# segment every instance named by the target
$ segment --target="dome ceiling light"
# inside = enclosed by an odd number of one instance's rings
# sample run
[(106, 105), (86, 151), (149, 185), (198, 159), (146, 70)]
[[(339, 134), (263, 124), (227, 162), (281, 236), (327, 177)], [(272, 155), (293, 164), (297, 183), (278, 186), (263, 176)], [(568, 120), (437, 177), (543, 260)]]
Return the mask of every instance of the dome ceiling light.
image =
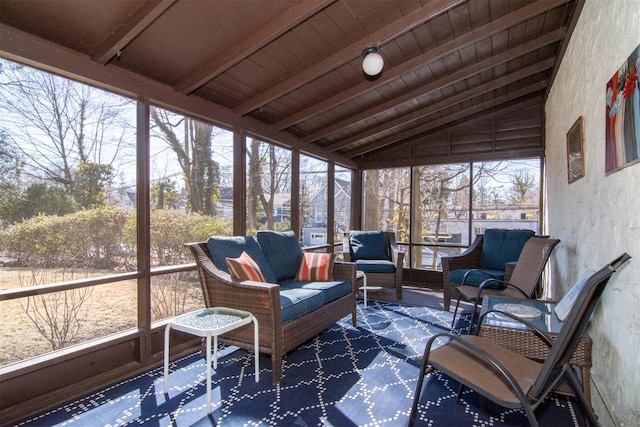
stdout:
[(363, 52), (363, 61), (362, 65), (364, 73), (369, 77), (373, 78), (378, 76), (382, 71), (384, 65), (384, 61), (382, 56), (378, 52), (379, 49), (376, 47), (368, 47)]

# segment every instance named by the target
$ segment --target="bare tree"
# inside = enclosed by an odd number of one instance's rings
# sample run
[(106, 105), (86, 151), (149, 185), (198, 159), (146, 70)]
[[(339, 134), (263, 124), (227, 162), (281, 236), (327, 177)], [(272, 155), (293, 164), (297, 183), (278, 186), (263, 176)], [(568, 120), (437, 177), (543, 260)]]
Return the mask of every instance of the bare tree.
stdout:
[(496, 184), (506, 185), (511, 174), (509, 170), (509, 162), (478, 162), (473, 164), (474, 168), (474, 173), (472, 178), (473, 198), (474, 206), (482, 208), (488, 208), (495, 204), (497, 195)]
[(420, 172), (418, 178), (420, 185), (420, 197), (419, 204), (426, 215), (425, 220), (427, 226), (434, 224), (434, 231), (436, 239), (439, 235), (441, 221), (447, 217), (449, 205), (451, 201), (460, 201), (460, 199), (454, 196), (469, 188), (468, 180), (469, 168), (468, 164), (441, 165), (427, 166), (418, 168)]
[[(87, 320), (91, 304), (91, 297), (94, 289), (86, 286), (85, 288), (75, 289), (28, 297), (25, 305), (23, 305), (24, 312), (39, 334), (47, 340), (53, 351), (62, 348), (72, 343)], [(35, 286), (46, 283), (50, 283), (56, 280), (48, 277), (44, 270), (32, 267), (28, 277), (20, 276), (21, 286)], [(72, 271), (62, 270), (62, 280), (72, 280), (74, 275)]]
[[(265, 215), (267, 229), (274, 229), (275, 221), (274, 214), (277, 195), (283, 193), (290, 192), (291, 172), (291, 152), (268, 143), (261, 142), (253, 137), (249, 144), (248, 198), (247, 202), (248, 210), (248, 229), (256, 228), (256, 216), (259, 212)], [(260, 205), (263, 210), (258, 210)]]
[(512, 181), (513, 189), (512, 200), (514, 204), (519, 204), (524, 203), (527, 199), (529, 195), (531, 190), (535, 188), (536, 184), (536, 180), (534, 176), (524, 171), (518, 171), (512, 175)]
[[(419, 183), (419, 188), (415, 189), (413, 194), (419, 195), (420, 199), (417, 204), (420, 211), (414, 217), (413, 221), (420, 224), (420, 228), (414, 226), (413, 234), (414, 240), (419, 239), (419, 243), (425, 243), (422, 239), (425, 230), (432, 229), (433, 235), (433, 243), (440, 241), (442, 221), (447, 219), (451, 203), (460, 200), (456, 195), (465, 193), (469, 188), (469, 164), (434, 165), (416, 168), (417, 174), (413, 181)], [(422, 265), (422, 251), (413, 251), (414, 265)], [(433, 246), (432, 269), (437, 267), (438, 246)]]
[(253, 137), (250, 142), (248, 153), (249, 160), (248, 169), (248, 173), (247, 208), (247, 227), (249, 230), (253, 230), (257, 229), (257, 221), (259, 194), (262, 190), (262, 170), (260, 158), (260, 142)]
[(378, 229), (391, 229), (396, 231), (400, 240), (404, 240), (408, 237), (410, 194), (410, 180), (409, 178), (410, 168), (382, 169), (381, 186), (382, 191), (380, 195), (381, 206), (380, 209), (384, 215)]
[(212, 142), (214, 136), (214, 127), (208, 123), (181, 115), (175, 114), (161, 108), (151, 108), (151, 118), (155, 126), (156, 135), (167, 143), (176, 156), (184, 177), (188, 200), (188, 205), (191, 211), (211, 215), (216, 215), (216, 203), (219, 198), (220, 168), (218, 163), (213, 159)]
[(158, 276), (154, 281), (151, 294), (152, 300), (151, 307), (154, 321), (156, 321), (181, 314), (191, 309), (199, 308), (194, 303), (203, 303), (202, 298), (202, 294), (198, 286), (194, 286), (197, 282), (197, 278), (193, 272), (183, 272), (162, 276)]
[(367, 170), (365, 174), (364, 185), (364, 195), (365, 199), (364, 206), (364, 228), (367, 230), (374, 229), (372, 230), (378, 229), (380, 221), (380, 209), (379, 209), (381, 201), (380, 192), (380, 175), (381, 171), (377, 168), (372, 170)]
[(19, 187), (21, 171), (23, 168), (23, 164), (15, 152), (15, 148), (10, 145), (7, 140), (8, 136), (6, 132), (0, 129), (0, 225), (6, 221), (15, 199), (19, 196)]
[(25, 163), (24, 174), (62, 187), (70, 194), (74, 194), (76, 173), (81, 164), (89, 164), (114, 166), (114, 161), (125, 147), (132, 147), (135, 142), (128, 131), (133, 129), (124, 113), (132, 101), (100, 90), (29, 67), (0, 59), (0, 109), (4, 111), (2, 131)]
[(327, 162), (308, 156), (300, 156), (300, 200), (299, 223), (301, 227), (318, 227), (323, 228), (327, 226), (325, 222), (327, 211), (328, 183)]

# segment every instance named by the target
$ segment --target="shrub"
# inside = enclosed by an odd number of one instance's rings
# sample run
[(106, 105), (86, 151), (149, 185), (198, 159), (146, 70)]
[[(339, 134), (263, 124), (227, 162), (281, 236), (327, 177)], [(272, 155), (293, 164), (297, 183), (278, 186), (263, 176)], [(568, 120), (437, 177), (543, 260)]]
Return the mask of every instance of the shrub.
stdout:
[(44, 267), (75, 267), (108, 268), (116, 266), (123, 256), (123, 228), (132, 211), (113, 207), (101, 207), (95, 209), (85, 210), (62, 216), (52, 216), (40, 215), (10, 227), (0, 234), (0, 244), (22, 265)]
[[(137, 242), (136, 215), (134, 211), (113, 207), (100, 207), (62, 216), (50, 216), (40, 215), (8, 228), (0, 234), (0, 248), (7, 251), (22, 265), (36, 267), (73, 267), (106, 268), (124, 267), (128, 269), (134, 268)], [(231, 235), (232, 223), (227, 219), (173, 210), (164, 210), (158, 209), (151, 212), (151, 254), (155, 265), (169, 265), (193, 261), (183, 250), (183, 244), (191, 241), (202, 240), (211, 235)]]
[[(158, 265), (173, 265), (181, 263), (188, 263), (193, 261), (189, 255), (183, 250), (184, 243), (206, 239), (209, 235), (230, 235), (232, 231), (232, 222), (228, 219), (168, 209), (156, 209), (151, 212), (150, 242), (151, 246), (152, 262)], [(136, 244), (136, 217), (134, 213), (129, 219), (126, 226), (124, 243), (134, 245)]]

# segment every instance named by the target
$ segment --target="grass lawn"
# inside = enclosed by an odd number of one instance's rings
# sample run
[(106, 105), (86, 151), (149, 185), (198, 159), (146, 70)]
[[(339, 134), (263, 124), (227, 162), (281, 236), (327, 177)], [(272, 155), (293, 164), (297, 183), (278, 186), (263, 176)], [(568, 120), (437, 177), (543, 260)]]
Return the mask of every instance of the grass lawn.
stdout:
[[(135, 279), (82, 289), (0, 302), (0, 315), (3, 320), (3, 326), (0, 330), (0, 366), (16, 362), (50, 352), (54, 349), (52, 343), (64, 342), (65, 347), (137, 327), (137, 287)], [(152, 277), (154, 318), (159, 319), (203, 307), (201, 291), (195, 274), (179, 274)], [(75, 274), (53, 269), (40, 269), (34, 273), (28, 268), (0, 267), (0, 289), (8, 289), (113, 274), (111, 271), (82, 271)]]

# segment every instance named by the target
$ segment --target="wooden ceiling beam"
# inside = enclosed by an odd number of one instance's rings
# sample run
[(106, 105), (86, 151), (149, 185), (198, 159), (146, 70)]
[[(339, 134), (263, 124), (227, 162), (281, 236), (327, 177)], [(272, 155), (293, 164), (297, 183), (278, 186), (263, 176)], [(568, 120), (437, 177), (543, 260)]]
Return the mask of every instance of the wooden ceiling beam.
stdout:
[[(359, 84), (339, 93), (296, 113), (272, 125), (279, 130), (283, 130), (361, 95), (368, 90), (372, 90), (387, 83), (391, 82), (399, 76), (445, 56), (493, 35), (506, 30), (511, 27), (566, 3), (569, 0), (555, 0), (551, 1), (540, 1), (532, 3), (513, 12), (440, 45), (397, 66), (387, 70), (375, 81), (364, 80)], [(307, 142), (313, 142), (327, 135), (327, 128), (303, 139)], [(330, 129), (336, 129), (333, 125)]]
[(551, 58), (540, 62), (464, 92), (458, 94), (420, 109), (409, 114), (403, 115), (345, 139), (325, 147), (324, 148), (329, 151), (335, 151), (339, 150), (364, 139), (400, 126), (406, 125), (442, 110), (453, 106), (462, 102), (502, 87), (551, 68), (555, 65), (555, 58)]
[(432, 155), (425, 157), (417, 157), (412, 155), (410, 158), (396, 159), (390, 159), (388, 156), (383, 159), (368, 159), (358, 163), (360, 169), (364, 170), (377, 169), (397, 168), (432, 165), (478, 162), (487, 162), (511, 160), (521, 160), (527, 158), (539, 158), (544, 157), (544, 152), (542, 149), (530, 148), (525, 149), (511, 150), (500, 150), (499, 153), (494, 151), (475, 153), (466, 153), (442, 155)]
[(464, 0), (435, 0), (399, 19), (372, 34), (353, 43), (314, 65), (234, 108), (234, 112), (239, 115), (245, 115), (269, 102), (295, 90), (315, 79), (356, 58), (361, 56), (363, 47), (370, 45), (375, 45), (401, 35), (430, 19), (437, 16), (462, 3)]
[(511, 101), (534, 93), (546, 89), (548, 81), (544, 80), (494, 99), (454, 113), (431, 122), (402, 132), (381, 140), (376, 141), (343, 154), (347, 157), (352, 159), (365, 154), (403, 141), (410, 138), (414, 139), (418, 135), (472, 115)]
[(411, 102), (417, 98), (427, 95), (432, 92), (466, 79), (481, 72), (519, 57), (525, 54), (561, 40), (564, 35), (564, 28), (557, 30), (519, 46), (514, 47), (495, 56), (469, 67), (464, 68), (435, 81), (364, 111), (335, 123), (329, 127), (335, 131), (365, 120), (406, 103)]
[(104, 65), (119, 54), (119, 52), (141, 33), (161, 15), (173, 5), (178, 0), (160, 0), (153, 2), (148, 2), (131, 17), (124, 22), (118, 29), (114, 31), (111, 35), (96, 51), (92, 57), (92, 60), (100, 64)]
[(174, 87), (175, 91), (182, 94), (189, 94), (202, 86), (271, 42), (337, 0), (305, 0), (292, 7), (271, 22), (255, 32), (249, 29), (250, 36), (223, 54), (212, 59), (196, 70), (182, 82)]
[[(412, 152), (409, 158), (404, 158), (400, 161), (395, 161), (386, 156), (387, 150), (383, 149), (377, 151), (371, 155), (358, 160), (358, 164), (361, 169), (418, 166), (429, 164), (452, 163), (458, 163), (474, 161), (503, 160), (509, 158), (535, 157), (544, 155), (544, 147), (536, 149), (515, 150), (510, 155), (508, 151), (500, 150), (499, 158), (496, 158), (495, 151), (484, 153), (473, 153), (453, 154), (449, 153), (445, 156), (432, 156), (416, 158)], [(431, 134), (428, 136), (433, 137), (440, 136), (451, 144), (450, 135), (458, 130), (467, 129), (473, 125), (520, 112), (530, 107), (542, 104), (542, 97), (530, 97), (505, 107), (480, 113), (475, 117), (462, 123), (456, 124)], [(416, 140), (412, 139), (406, 140), (389, 148), (393, 150), (401, 149), (408, 144), (407, 152), (412, 151), (415, 144), (420, 143), (420, 136), (416, 136)]]

